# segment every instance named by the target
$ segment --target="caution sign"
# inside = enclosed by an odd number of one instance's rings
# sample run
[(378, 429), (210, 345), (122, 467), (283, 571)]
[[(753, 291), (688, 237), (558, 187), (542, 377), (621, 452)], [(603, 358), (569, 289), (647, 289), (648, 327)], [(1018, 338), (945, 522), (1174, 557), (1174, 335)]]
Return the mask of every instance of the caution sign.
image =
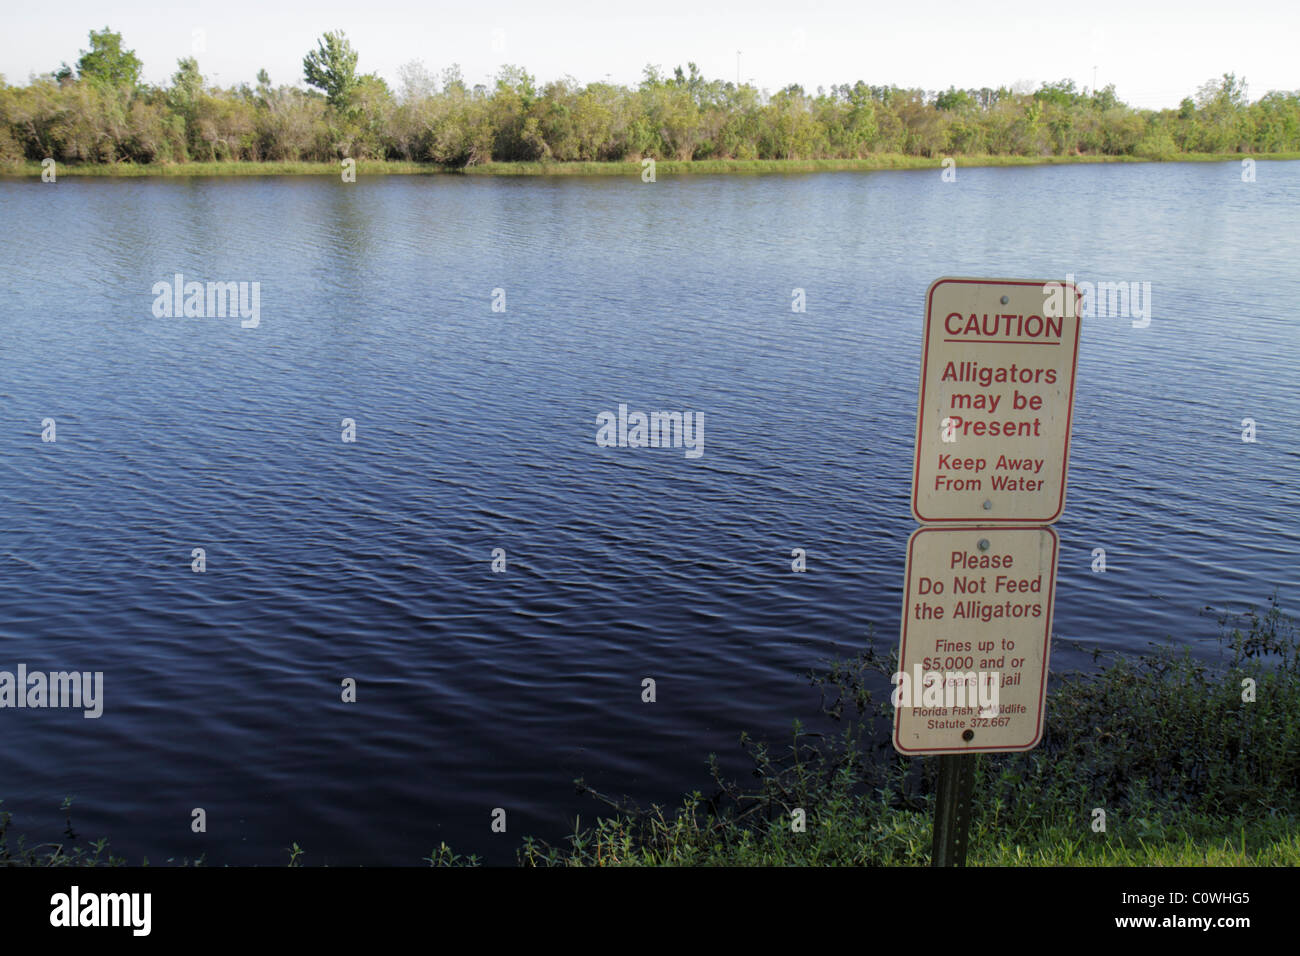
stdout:
[(1030, 750), (1038, 744), (1042, 733), (1059, 538), (1051, 527), (920, 528), (909, 538), (898, 672), (894, 676), (894, 747), (905, 755)]
[(911, 507), (917, 523), (1049, 524), (1063, 512), (1080, 327), (1078, 294), (1072, 284), (1053, 281), (945, 278), (933, 282), (927, 294)]

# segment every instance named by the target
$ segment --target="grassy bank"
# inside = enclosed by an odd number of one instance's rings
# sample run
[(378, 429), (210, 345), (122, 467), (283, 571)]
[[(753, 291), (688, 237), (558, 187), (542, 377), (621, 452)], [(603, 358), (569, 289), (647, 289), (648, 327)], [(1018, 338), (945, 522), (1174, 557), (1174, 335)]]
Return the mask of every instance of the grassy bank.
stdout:
[[(968, 861), (970, 865), (1300, 865), (1300, 635), (1275, 601), (1266, 609), (1220, 620), (1221, 655), (1211, 664), (1166, 649), (1135, 659), (1116, 656), (1095, 673), (1065, 675), (1050, 689), (1044, 740), (1034, 752), (979, 756)], [(852, 661), (838, 662), (816, 679), (824, 691), (824, 711), (843, 728), (835, 737), (810, 733), (798, 724), (779, 749), (746, 739), (756, 784), (724, 779), (711, 757), (713, 783), (708, 796), (692, 793), (676, 810), (634, 810), (587, 789), (608, 807), (606, 816), (576, 830), (563, 847), (527, 840), (519, 858), (526, 865), (919, 865), (929, 863), (937, 760), (901, 758), (889, 744), (893, 713), (886, 696), (895, 661), (869, 652)], [(806, 815), (806, 832), (794, 832), (792, 814), (801, 808)], [(1253, 702), (1242, 699), (1248, 686), (1254, 689)]]
[[(1208, 663), (1165, 648), (1138, 658), (1115, 656), (1094, 672), (1062, 675), (1050, 689), (1044, 742), (1031, 753), (979, 756), (968, 864), (1104, 866), (1271, 865), (1300, 866), (1300, 631), (1274, 600), (1265, 608), (1219, 619), (1219, 659)], [(894, 660), (869, 651), (812, 677), (822, 694), (822, 734), (795, 723), (787, 740), (777, 745), (741, 738), (753, 767), (744, 784), (724, 776), (715, 757), (708, 760), (712, 780), (707, 792), (690, 793), (676, 808), (635, 809), (577, 782), (600, 810), (559, 846), (526, 838), (517, 857), (526, 866), (799, 865), (927, 865), (930, 859), (936, 760), (902, 758), (891, 747), (892, 708), (887, 697)], [(86, 846), (71, 837), (33, 847), (9, 835), (9, 815), (0, 812), (0, 865), (91, 865), (120, 863), (102, 841)], [(424, 859), (435, 866), (475, 864), (443, 845)], [(282, 861), (297, 866), (306, 853), (295, 844)], [(796, 809), (807, 817), (803, 833), (791, 826)], [(1098, 809), (1105, 812), (1105, 829), (1098, 829)]]
[[(162, 164), (58, 164), (57, 177), (183, 177), (206, 176), (340, 176), (341, 164), (328, 162), (221, 161)], [(802, 173), (830, 171), (871, 171), (897, 169), (941, 169), (942, 156), (930, 158), (899, 154), (881, 154), (861, 159), (656, 161), (655, 175)], [(495, 162), (456, 168), (426, 163), (362, 159), (356, 163), (357, 176), (441, 174), (463, 175), (558, 176), (623, 176), (639, 178), (643, 170), (640, 162)], [(1086, 163), (1179, 162), (1212, 162), (1239, 161), (1246, 157), (1239, 153), (1183, 153), (1162, 157), (1091, 155), (1059, 156), (971, 155), (954, 157), (959, 168), (967, 167), (1061, 165)], [(0, 176), (40, 179), (42, 168), (38, 162), (0, 164)], [(1300, 153), (1251, 154), (1254, 160), (1299, 160)]]

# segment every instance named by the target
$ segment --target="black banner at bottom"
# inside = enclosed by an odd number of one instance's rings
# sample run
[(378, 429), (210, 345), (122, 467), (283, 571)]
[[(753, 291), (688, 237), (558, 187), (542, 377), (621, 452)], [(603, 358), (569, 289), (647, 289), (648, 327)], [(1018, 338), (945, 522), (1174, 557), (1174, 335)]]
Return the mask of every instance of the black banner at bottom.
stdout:
[(767, 933), (784, 921), (793, 932), (818, 933), (818, 924), (864, 920), (946, 946), (956, 938), (985, 945), (1038, 929), (1069, 939), (1138, 937), (1149, 942), (1195, 934), (1232, 946), (1257, 930), (1285, 931), (1291, 872), (1278, 869), (817, 869), (729, 870), (299, 869), (16, 869), (0, 871), (0, 908), (7, 942), (34, 937), (173, 942), (258, 940), (337, 943), (352, 939), (375, 941), (400, 932), (434, 941), (450, 930), (493, 941), (516, 934), (539, 939), (567, 932), (577, 943), (653, 935), (664, 943), (707, 927), (734, 940), (751, 932)]

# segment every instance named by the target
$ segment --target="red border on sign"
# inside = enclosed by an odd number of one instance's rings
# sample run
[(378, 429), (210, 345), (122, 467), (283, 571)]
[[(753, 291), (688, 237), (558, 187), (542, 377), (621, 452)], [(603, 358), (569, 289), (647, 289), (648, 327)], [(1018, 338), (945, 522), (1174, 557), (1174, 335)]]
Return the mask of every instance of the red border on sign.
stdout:
[[(956, 278), (941, 278), (932, 283), (927, 293), (924, 326), (924, 341), (915, 443), (913, 485), (911, 495), (911, 509), (914, 519), (920, 524), (944, 524), (951, 523), (974, 524), (981, 522), (981, 516), (928, 518), (920, 514), (918, 507), (918, 487), (922, 431), (925, 409), (925, 396), (930, 338), (932, 300), (934, 292), (939, 286), (949, 283), (987, 285), (1042, 286), (1054, 280), (1035, 281)], [(1077, 378), (1078, 353), (1082, 322), (1079, 304), (1076, 300), (1076, 329), (1063, 454), (1060, 497), (1056, 512), (1049, 517), (1009, 518), (996, 519), (997, 524), (1032, 525), (1051, 524), (1058, 520), (1063, 512), (1068, 473), (1068, 463), (1075, 389)], [(1075, 285), (1076, 298), (1081, 301), (1081, 295)]]
[[(971, 526), (968, 530), (981, 532), (996, 531), (1023, 532), (1045, 530), (1050, 534), (1053, 544), (1049, 590), (1046, 600), (1045, 628), (1036, 733), (1032, 741), (1025, 745), (997, 747), (981, 747), (976, 745), (962, 749), (947, 747), (924, 749), (912, 749), (900, 746), (899, 734), (901, 729), (902, 709), (895, 707), (893, 745), (898, 752), (907, 754), (1020, 752), (1034, 749), (1040, 743), (1044, 728), (1046, 683), (1050, 651), (1051, 633), (1059, 544), (1059, 538), (1054, 528), (1047, 525), (1031, 528), (1016, 525), (990, 526)], [(928, 532), (963, 530), (959, 528), (944, 528), (924, 527), (916, 530), (909, 538), (906, 560), (906, 576), (898, 667), (904, 667), (908, 630), (908, 613), (911, 602), (911, 568), (914, 543), (919, 536)]]

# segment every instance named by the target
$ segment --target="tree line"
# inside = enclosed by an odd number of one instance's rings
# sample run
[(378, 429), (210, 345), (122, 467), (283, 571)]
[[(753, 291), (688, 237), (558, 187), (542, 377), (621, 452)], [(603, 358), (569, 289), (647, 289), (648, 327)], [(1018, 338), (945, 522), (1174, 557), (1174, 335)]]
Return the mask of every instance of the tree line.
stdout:
[(1300, 151), (1300, 91), (1275, 91), (1250, 102), (1245, 81), (1230, 73), (1206, 83), (1174, 109), (1138, 110), (1119, 101), (1112, 85), (1100, 90), (1077, 89), (1072, 79), (1043, 84), (1036, 90), (989, 88), (931, 92), (855, 82), (809, 92), (794, 84), (774, 93), (702, 76), (694, 63), (667, 73), (648, 65), (636, 87), (561, 79), (542, 84), (518, 66), (503, 66), (491, 85), (468, 85), (456, 65), (435, 76), (418, 62), (403, 66), (397, 91), (374, 73), (358, 73), (358, 55), (342, 32), (325, 33), (302, 61), (305, 85), (274, 85), (264, 69), (254, 83), (222, 88), (207, 81), (193, 57), (182, 58), (165, 87), (141, 83), (142, 63), (109, 28), (89, 33), (90, 46), (77, 61), (16, 87), (0, 81), (0, 162), (55, 160), (87, 163), (288, 160), (393, 159), (461, 166), (497, 161), (558, 161), (865, 158), (873, 154), (1062, 156), (1089, 154), (1165, 158), (1188, 152), (1257, 153)]

